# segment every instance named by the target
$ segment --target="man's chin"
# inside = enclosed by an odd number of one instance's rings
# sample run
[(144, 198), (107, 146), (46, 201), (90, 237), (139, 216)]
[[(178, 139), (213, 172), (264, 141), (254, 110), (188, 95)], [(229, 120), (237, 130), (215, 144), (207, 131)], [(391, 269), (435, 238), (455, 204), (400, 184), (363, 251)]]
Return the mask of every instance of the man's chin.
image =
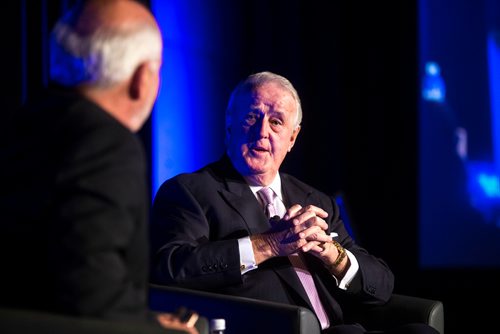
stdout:
[(259, 155), (253, 155), (249, 156), (246, 156), (244, 159), (245, 164), (246, 164), (248, 169), (254, 172), (262, 172), (268, 169), (269, 163), (269, 156)]

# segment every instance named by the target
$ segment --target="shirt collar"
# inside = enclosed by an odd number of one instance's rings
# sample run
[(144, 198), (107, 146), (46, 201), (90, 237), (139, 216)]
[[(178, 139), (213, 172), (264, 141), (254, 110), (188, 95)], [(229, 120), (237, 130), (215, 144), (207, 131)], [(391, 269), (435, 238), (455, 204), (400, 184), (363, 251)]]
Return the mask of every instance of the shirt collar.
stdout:
[[(283, 200), (281, 189), (281, 179), (279, 173), (277, 173), (274, 179), (267, 187), (271, 188), (275, 193), (282, 202)], [(260, 186), (250, 186), (250, 188), (256, 197), (259, 198), (257, 194), (258, 191), (264, 187)]]

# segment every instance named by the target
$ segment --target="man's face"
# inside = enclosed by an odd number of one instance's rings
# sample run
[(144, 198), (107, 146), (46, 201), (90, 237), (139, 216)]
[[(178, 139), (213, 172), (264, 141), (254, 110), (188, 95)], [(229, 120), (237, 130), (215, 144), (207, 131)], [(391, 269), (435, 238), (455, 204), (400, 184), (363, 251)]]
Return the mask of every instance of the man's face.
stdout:
[(272, 181), (284, 159), (296, 140), (300, 127), (294, 128), (297, 115), (297, 105), (292, 95), (277, 84), (271, 82), (265, 84), (242, 96), (236, 102), (236, 107), (233, 113), (228, 130), (228, 140), (227, 144), (228, 154), (239, 172), (245, 177), (254, 180), (256, 184), (265, 185)]

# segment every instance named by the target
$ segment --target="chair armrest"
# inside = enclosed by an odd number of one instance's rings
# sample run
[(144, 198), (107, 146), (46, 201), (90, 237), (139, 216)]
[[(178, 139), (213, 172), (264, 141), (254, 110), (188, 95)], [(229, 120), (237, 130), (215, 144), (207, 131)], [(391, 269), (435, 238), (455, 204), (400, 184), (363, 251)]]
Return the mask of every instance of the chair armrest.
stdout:
[(176, 287), (150, 284), (150, 309), (158, 311), (171, 312), (173, 307), (184, 306), (196, 311), (201, 315), (210, 319), (223, 317), (226, 321), (226, 334), (303, 334), (320, 334), (320, 326), (316, 316), (309, 309), (297, 306), (242, 297), (232, 296)]
[(156, 326), (144, 324), (136, 324), (103, 320), (94, 318), (87, 318), (64, 315), (38, 311), (19, 309), (0, 308), (0, 333), (5, 334), (69, 334), (135, 334), (139, 333), (144, 334), (186, 334), (186, 331), (176, 330), (166, 330)]
[(350, 315), (352, 320), (360, 323), (369, 330), (384, 330), (396, 326), (414, 322), (425, 323), (433, 327), (438, 330), (440, 334), (444, 334), (444, 311), (442, 301), (405, 295), (393, 294), (390, 300), (385, 305), (371, 307), (361, 310), (357, 310), (355, 314)]

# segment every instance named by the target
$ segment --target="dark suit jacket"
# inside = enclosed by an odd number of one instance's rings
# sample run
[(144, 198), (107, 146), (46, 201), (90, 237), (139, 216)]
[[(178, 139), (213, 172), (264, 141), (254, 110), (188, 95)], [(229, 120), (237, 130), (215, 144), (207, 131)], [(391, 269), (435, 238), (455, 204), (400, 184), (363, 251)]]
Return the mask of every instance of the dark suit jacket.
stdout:
[[(158, 284), (175, 285), (227, 294), (298, 305), (312, 308), (301, 284), (287, 257), (274, 258), (259, 265), (257, 269), (241, 275), (237, 238), (268, 231), (269, 223), (259, 203), (244, 180), (233, 167), (225, 155), (220, 161), (211, 164), (194, 173), (179, 175), (166, 181), (160, 188), (154, 200), (152, 214), (152, 280)], [(344, 320), (343, 309), (353, 306), (382, 303), (388, 300), (393, 290), (393, 275), (385, 263), (357, 245), (347, 232), (339, 216), (338, 206), (332, 198), (291, 176), (281, 173), (283, 195), (286, 206), (297, 203), (303, 206), (313, 204), (326, 210), (329, 214), (327, 221), (331, 232), (338, 232), (337, 240), (355, 255), (360, 265), (359, 273), (346, 291), (337, 288), (334, 278), (316, 257), (305, 254), (324, 304), (329, 311), (332, 323), (340, 323)]]
[(96, 105), (87, 100), (71, 95), (64, 94), (50, 97), (15, 113), (7, 123), (8, 127), (2, 134), (1, 152), (0, 227), (0, 305), (5, 306), (45, 310), (81, 316), (89, 316), (115, 320), (142, 321), (150, 317), (147, 310), (148, 256), (147, 224), (149, 205), (143, 147), (135, 135)]

